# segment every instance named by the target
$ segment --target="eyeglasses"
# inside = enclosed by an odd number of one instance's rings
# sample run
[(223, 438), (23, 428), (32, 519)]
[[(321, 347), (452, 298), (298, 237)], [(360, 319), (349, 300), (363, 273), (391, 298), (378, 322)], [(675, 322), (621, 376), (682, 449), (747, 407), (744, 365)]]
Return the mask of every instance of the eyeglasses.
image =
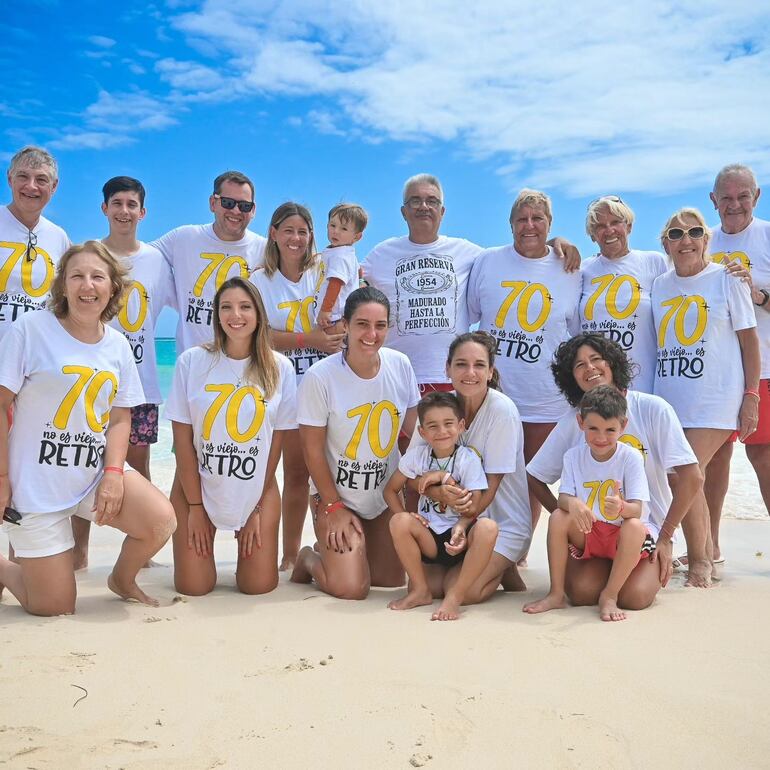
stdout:
[(237, 206), (240, 212), (245, 213), (250, 213), (254, 208), (256, 204), (252, 201), (238, 201), (233, 198), (224, 196), (214, 193), (214, 197), (219, 199), (222, 209), (231, 210)]
[(28, 230), (28, 241), (25, 253), (25, 260), (29, 262), (34, 262), (38, 254), (36, 247), (37, 243), (37, 235), (32, 230)]
[(437, 211), (442, 205), (442, 200), (432, 196), (424, 199), (417, 196), (412, 196), (406, 200), (405, 205), (411, 209), (416, 210), (420, 208), (423, 204), (429, 208)]
[(705, 228), (701, 226), (695, 226), (686, 230), (678, 227), (669, 228), (666, 232), (666, 238), (671, 241), (677, 241), (682, 239), (686, 233), (691, 239), (696, 240), (704, 237), (705, 232)]

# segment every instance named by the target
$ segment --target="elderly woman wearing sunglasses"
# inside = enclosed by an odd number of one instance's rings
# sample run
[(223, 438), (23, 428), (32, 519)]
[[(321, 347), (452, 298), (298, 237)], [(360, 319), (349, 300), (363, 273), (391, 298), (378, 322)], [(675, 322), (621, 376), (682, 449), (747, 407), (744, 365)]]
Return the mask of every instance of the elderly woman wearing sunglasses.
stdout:
[(617, 343), (633, 363), (635, 372), (630, 388), (652, 394), (655, 374), (656, 342), (650, 295), (654, 280), (667, 271), (666, 260), (660, 252), (631, 249), (628, 242), (634, 221), (634, 212), (618, 196), (606, 195), (591, 202), (587, 210), (586, 225), (587, 234), (599, 247), (600, 253), (582, 264), (582, 291), (580, 303), (580, 321), (583, 332), (601, 334)]
[[(662, 232), (662, 244), (673, 263), (673, 269), (656, 279), (652, 291), (652, 305), (658, 346), (655, 392), (674, 407), (702, 471), (716, 452), (737, 429), (742, 439), (756, 430), (758, 417), (760, 358), (756, 322), (747, 284), (730, 277), (723, 266), (710, 262), (707, 251), (709, 232), (702, 214), (694, 209), (684, 208), (672, 215)], [(710, 586), (712, 574), (712, 548), (707, 504), (701, 490), (683, 522), (688, 548), (689, 570), (687, 585), (700, 587)]]

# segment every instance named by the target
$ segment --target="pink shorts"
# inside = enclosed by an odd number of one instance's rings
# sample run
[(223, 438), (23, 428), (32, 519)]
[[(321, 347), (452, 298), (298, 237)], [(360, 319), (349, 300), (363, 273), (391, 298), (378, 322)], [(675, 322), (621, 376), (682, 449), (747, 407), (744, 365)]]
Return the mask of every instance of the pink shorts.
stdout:
[[(617, 551), (617, 543), (621, 527), (602, 521), (594, 521), (591, 531), (585, 536), (585, 545), (583, 551), (570, 544), (570, 553), (573, 558), (580, 559), (605, 558), (613, 561)], [(639, 561), (649, 556), (655, 549), (655, 544), (653, 538), (648, 532), (640, 550)]]

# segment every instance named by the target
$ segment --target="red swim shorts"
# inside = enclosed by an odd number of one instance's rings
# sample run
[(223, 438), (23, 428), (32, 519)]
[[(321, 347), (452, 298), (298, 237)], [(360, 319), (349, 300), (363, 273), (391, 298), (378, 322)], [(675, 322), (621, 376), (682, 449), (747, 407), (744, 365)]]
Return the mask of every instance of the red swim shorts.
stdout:
[[(585, 536), (585, 546), (582, 552), (570, 544), (570, 553), (573, 558), (580, 559), (603, 558), (614, 560), (617, 550), (617, 543), (620, 533), (621, 527), (602, 521), (594, 521), (591, 531)], [(640, 550), (639, 561), (649, 556), (655, 549), (655, 544), (653, 538), (648, 532)]]

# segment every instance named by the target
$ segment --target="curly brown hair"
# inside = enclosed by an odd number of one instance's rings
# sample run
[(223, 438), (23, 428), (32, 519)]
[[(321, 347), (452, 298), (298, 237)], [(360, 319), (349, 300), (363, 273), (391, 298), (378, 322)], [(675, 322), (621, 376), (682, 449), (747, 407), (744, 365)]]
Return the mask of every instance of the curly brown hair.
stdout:
[(48, 306), (57, 318), (63, 318), (70, 314), (65, 289), (66, 273), (68, 265), (73, 257), (88, 252), (93, 253), (103, 261), (107, 267), (112, 289), (110, 298), (100, 317), (102, 322), (106, 323), (113, 319), (119, 311), (131, 282), (127, 280), (129, 269), (121, 261), (111, 254), (105, 245), (99, 241), (90, 240), (80, 244), (72, 245), (62, 256), (57, 266), (56, 274), (51, 286), (50, 295)]
[(586, 345), (593, 349), (606, 361), (612, 373), (614, 386), (621, 391), (627, 390), (635, 373), (636, 365), (630, 361), (621, 347), (609, 338), (597, 333), (581, 333), (559, 345), (554, 355), (551, 370), (556, 384), (571, 406), (576, 407), (580, 402), (584, 393), (575, 380), (573, 373), (573, 369), (579, 348)]

